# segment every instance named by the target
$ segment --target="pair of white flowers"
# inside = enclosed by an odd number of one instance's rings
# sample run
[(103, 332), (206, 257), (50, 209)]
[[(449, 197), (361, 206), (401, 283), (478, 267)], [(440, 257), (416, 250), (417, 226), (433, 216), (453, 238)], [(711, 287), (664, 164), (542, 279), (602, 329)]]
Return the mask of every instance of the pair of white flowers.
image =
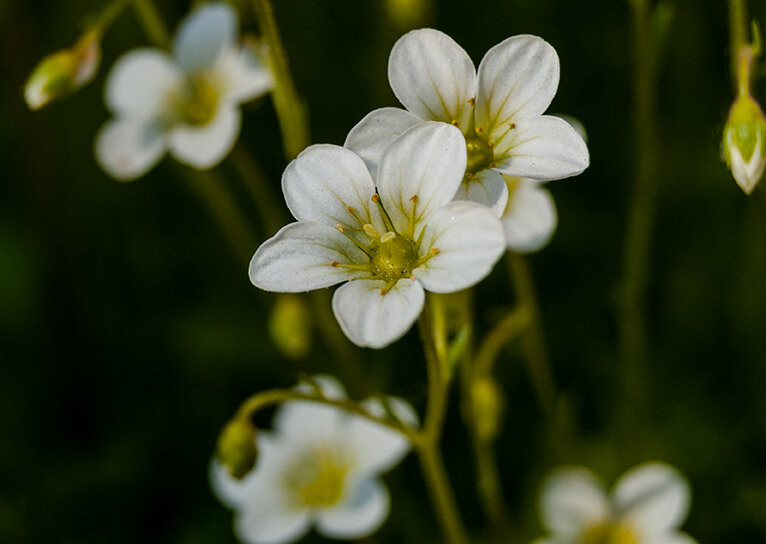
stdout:
[(333, 295), (333, 310), (345, 334), (357, 345), (380, 349), (401, 337), (421, 314), (426, 290), (444, 294), (470, 287), (486, 277), (507, 246), (532, 250), (548, 240), (555, 224), (555, 211), (549, 194), (538, 183), (578, 174), (588, 166), (588, 151), (581, 137), (564, 119), (543, 115), (555, 93), (559, 78), (558, 56), (550, 45), (535, 36), (513, 36), (490, 50), (476, 71), (468, 55), (447, 35), (427, 28), (407, 33), (394, 45), (389, 63), (389, 81), (407, 111), (394, 108), (376, 109), (351, 130), (343, 147), (315, 144), (304, 151), (284, 171), (282, 186), (288, 207), (298, 221), (285, 227), (257, 250), (250, 264), (250, 281), (264, 290), (284, 292), (308, 291), (346, 282)]
[(540, 513), (544, 527), (550, 532), (549, 536), (535, 540), (533, 544), (697, 544), (693, 538), (679, 530), (688, 513), (690, 501), (690, 490), (687, 482), (677, 470), (665, 463), (647, 462), (633, 468), (620, 476), (609, 495), (600, 479), (588, 469), (582, 468), (561, 469), (555, 472), (544, 482), (540, 502)]
[(230, 151), (239, 135), (241, 124), (240, 105), (269, 91), (273, 85), (272, 76), (263, 64), (252, 44), (238, 42), (238, 16), (230, 5), (223, 3), (209, 3), (195, 9), (181, 24), (174, 38), (171, 55), (158, 49), (144, 48), (132, 51), (119, 59), (109, 75), (105, 89), (105, 103), (115, 116), (100, 130), (95, 143), (96, 158), (105, 171), (118, 180), (130, 180), (140, 177), (156, 165), (167, 151), (179, 161), (199, 169), (209, 168), (220, 162)]
[[(225, 467), (214, 460), (211, 469), (211, 483), (219, 499), (235, 511), (235, 532), (241, 541), (250, 544), (277, 544), (295, 541), (307, 533), (312, 525), (324, 536), (334, 539), (352, 539), (361, 538), (375, 532), (386, 520), (390, 507), (390, 497), (379, 475), (395, 466), (409, 451), (410, 443), (402, 434), (358, 415), (350, 414), (339, 408), (314, 402), (289, 401), (282, 404), (276, 412), (272, 431), (259, 431), (257, 437), (258, 458), (254, 469), (241, 480), (232, 479)], [(316, 385), (324, 397), (337, 400), (346, 398), (344, 389), (336, 380), (327, 376), (319, 376), (312, 379), (313, 385), (303, 384), (297, 389), (314, 394)], [(414, 410), (403, 400), (390, 397), (386, 399), (388, 410), (404, 423), (413, 426), (418, 422)], [(369, 399), (361, 404), (375, 417), (384, 417), (387, 412), (378, 399)]]

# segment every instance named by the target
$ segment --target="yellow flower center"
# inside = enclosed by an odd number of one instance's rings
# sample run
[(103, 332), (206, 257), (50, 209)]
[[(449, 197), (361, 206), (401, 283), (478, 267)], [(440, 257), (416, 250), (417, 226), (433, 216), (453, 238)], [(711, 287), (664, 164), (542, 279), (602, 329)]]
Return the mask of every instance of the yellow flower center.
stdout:
[(219, 96), (219, 91), (209, 78), (201, 75), (189, 77), (184, 92), (174, 96), (173, 101), (176, 112), (181, 121), (187, 124), (197, 126), (205, 125), (211, 121), (215, 115), (217, 109)]
[(417, 249), (412, 241), (399, 235), (391, 233), (390, 237), (382, 236), (378, 245), (373, 249), (371, 260), (372, 270), (376, 276), (387, 282), (392, 282), (402, 278), (410, 277), (418, 260)]
[(588, 528), (583, 535), (582, 544), (639, 544), (639, 540), (637, 535), (630, 527), (620, 524), (600, 524)]
[(287, 487), (293, 491), (296, 501), (303, 507), (327, 507), (336, 504), (343, 496), (345, 481), (350, 465), (336, 452), (323, 448), (318, 448), (311, 451), (306, 455), (296, 459), (284, 476)]
[(466, 173), (466, 178), (470, 180), (475, 174), (492, 166), (494, 162), (494, 153), (491, 146), (484, 140), (477, 136), (467, 134), (466, 139), (467, 160)]

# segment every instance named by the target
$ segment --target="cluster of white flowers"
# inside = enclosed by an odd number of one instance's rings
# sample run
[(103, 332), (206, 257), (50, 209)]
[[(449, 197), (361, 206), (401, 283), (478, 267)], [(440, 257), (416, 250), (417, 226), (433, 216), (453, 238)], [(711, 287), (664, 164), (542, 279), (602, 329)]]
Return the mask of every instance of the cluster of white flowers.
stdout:
[[(377, 530), (385, 520), (390, 508), (389, 494), (378, 476), (394, 467), (409, 451), (410, 443), (402, 434), (358, 415), (353, 415), (335, 407), (307, 401), (290, 401), (281, 405), (275, 415), (273, 431), (260, 431), (257, 436), (258, 459), (255, 468), (241, 480), (232, 479), (225, 467), (214, 460), (211, 469), (211, 482), (218, 497), (235, 511), (235, 532), (242, 542), (254, 544), (277, 544), (295, 541), (305, 535), (313, 524), (323, 536), (334, 539), (354, 539), (366, 536)], [(404, 400), (388, 397), (386, 407), (402, 421), (413, 427), (418, 423), (413, 409)], [(346, 395), (341, 385), (330, 377), (323, 376), (312, 379), (325, 398), (344, 399)], [(373, 415), (380, 417), (386, 412), (380, 401), (371, 399), (362, 403)], [(312, 386), (302, 385), (298, 388), (309, 393)]]
[(238, 17), (231, 6), (224, 3), (209, 3), (197, 8), (182, 22), (174, 39), (172, 56), (158, 49), (144, 48), (129, 52), (117, 61), (106, 82), (105, 102), (116, 117), (105, 124), (97, 136), (95, 146), (97, 160), (107, 173), (119, 180), (130, 180), (140, 177), (156, 165), (167, 150), (179, 161), (199, 169), (209, 168), (220, 162), (231, 150), (240, 132), (241, 116), (239, 105), (267, 92), (273, 85), (271, 74), (264, 66), (253, 46), (247, 43), (238, 43)]
[(677, 470), (667, 464), (656, 462), (648, 462), (635, 467), (624, 474), (617, 480), (611, 493), (607, 493), (601, 480), (589, 470), (584, 468), (570, 468), (557, 470), (544, 482), (540, 502), (540, 512), (543, 526), (550, 532), (550, 536), (536, 540), (533, 544), (696, 544), (696, 540), (678, 530), (687, 515), (690, 502), (690, 493), (688, 483)]

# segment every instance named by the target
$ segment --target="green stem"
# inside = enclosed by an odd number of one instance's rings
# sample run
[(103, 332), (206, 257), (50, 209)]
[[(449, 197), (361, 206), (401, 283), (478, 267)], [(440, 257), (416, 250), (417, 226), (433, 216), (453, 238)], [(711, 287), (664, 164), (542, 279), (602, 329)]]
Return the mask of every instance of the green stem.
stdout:
[(277, 25), (275, 20), (273, 6), (269, 0), (250, 0), (258, 24), (269, 51), (270, 63), (275, 80), (275, 88), (272, 94), (275, 108), (282, 130), (284, 151), (288, 160), (295, 158), (310, 142), (306, 112), (304, 105), (299, 98), (289, 71), (287, 57), (284, 50)]
[(499, 352), (502, 348), (527, 330), (530, 325), (530, 311), (527, 305), (519, 305), (507, 314), (485, 337), (480, 346), (474, 361), (473, 375), (477, 377), (488, 376), (492, 373), (492, 368)]
[(140, 22), (149, 40), (157, 47), (165, 49), (169, 44), (169, 34), (166, 26), (153, 1), (151, 0), (133, 0), (134, 6)]
[[(425, 419), (420, 439), (415, 443), (422, 470), (427, 484), (430, 496), (443, 532), (451, 544), (467, 544), (469, 540), (456, 504), (453, 492), (448, 481), (440, 450), (440, 445), (448, 398), (449, 381), (446, 373), (448, 361), (439, 358), (436, 346), (442, 344), (446, 345), (446, 338), (436, 338), (445, 332), (443, 327), (433, 326), (443, 320), (443, 316), (431, 317), (433, 308), (429, 308), (431, 300), (427, 300), (419, 324), (427, 364), (428, 384), (428, 399)], [(443, 313), (443, 305), (439, 305), (434, 309), (439, 313)]]
[(500, 479), (495, 452), (492, 443), (476, 436), (472, 432), (474, 451), (477, 468), (477, 488), (484, 511), (490, 523), (493, 534), (498, 535), (502, 533), (504, 536), (503, 540), (508, 540), (509, 529), (510, 525), (505, 505), (505, 501), (500, 484)]
[(729, 24), (730, 44), (729, 49), (731, 68), (731, 72), (734, 83), (738, 85), (738, 80), (737, 76), (738, 70), (738, 61), (740, 49), (747, 43), (747, 8), (744, 0), (728, 0), (729, 12)]
[(528, 320), (528, 329), (523, 338), (526, 365), (534, 388), (545, 415), (549, 418), (553, 418), (555, 414), (556, 394), (552, 370), (549, 363), (543, 335), (538, 303), (532, 276), (527, 259), (522, 255), (512, 252), (508, 252), (507, 261), (512, 283), (517, 299), (519, 310), (525, 312)]

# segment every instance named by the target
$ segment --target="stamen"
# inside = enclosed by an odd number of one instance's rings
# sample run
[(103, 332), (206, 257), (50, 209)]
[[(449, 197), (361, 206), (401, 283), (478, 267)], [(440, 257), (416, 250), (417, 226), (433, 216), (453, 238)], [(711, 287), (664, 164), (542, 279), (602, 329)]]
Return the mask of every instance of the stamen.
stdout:
[(378, 193), (374, 193), (371, 198), (371, 199), (378, 207), (381, 213), (384, 222), (387, 229), (390, 231), (396, 232), (392, 222), (388, 214), (383, 206)]
[(347, 211), (361, 224), (365, 223), (357, 212), (354, 207), (351, 206), (347, 206)]
[(496, 163), (494, 161), (489, 163), (490, 168), (494, 168), (496, 167)]
[(475, 132), (478, 134), (481, 134), (483, 131), (483, 127), (480, 126), (475, 128)]
[(389, 231), (380, 237), (380, 241), (381, 243), (385, 243), (395, 238), (396, 234), (393, 232)]
[(385, 287), (381, 288), (380, 292), (381, 296), (386, 294), (395, 286), (398, 281), (398, 278), (387, 283)]
[(372, 273), (370, 264), (363, 265), (357, 264), (338, 263), (337, 261), (333, 261), (330, 266), (337, 267), (346, 268), (352, 270), (357, 270), (366, 271)]
[(360, 249), (370, 257), (372, 257), (372, 249), (365, 246), (359, 242), (352, 236), (345, 232), (345, 228), (341, 224), (337, 224), (336, 229), (342, 233), (350, 240)]
[(450, 124), (457, 127), (458, 125), (458, 121), (453, 119), (454, 120), (451, 120)]
[(475, 104), (475, 97), (471, 97), (467, 102), (472, 106), (476, 105)]
[(470, 180), (471, 179), (473, 178), (473, 174), (470, 172), (466, 172), (465, 175), (466, 178)]
[(373, 226), (371, 224), (367, 223), (362, 225), (363, 230), (369, 237), (373, 239), (373, 241), (378, 239), (380, 236)]
[[(506, 136), (510, 131), (515, 129), (517, 124), (513, 123), (509, 123), (507, 129), (495, 139), (500, 140)], [(494, 146), (494, 142), (491, 142), (488, 144), (491, 150)]]
[(418, 199), (418, 195), (416, 194), (409, 199), (413, 204), (412, 210), (410, 215), (408, 225), (409, 231), (409, 235), (410, 239), (414, 234), (415, 224), (416, 219), (415, 219), (417, 208)]
[(339, 267), (339, 265), (340, 265), (338, 261), (332, 261), (330, 265), (330, 266), (335, 267)]
[(493, 143), (495, 142), (488, 142), (488, 144), (487, 144), (490, 149), (493, 149), (495, 144)]
[(437, 248), (431, 248), (428, 254), (419, 259), (418, 260), (413, 268), (413, 269), (418, 267), (424, 264), (436, 255), (440, 254), (440, 250)]

